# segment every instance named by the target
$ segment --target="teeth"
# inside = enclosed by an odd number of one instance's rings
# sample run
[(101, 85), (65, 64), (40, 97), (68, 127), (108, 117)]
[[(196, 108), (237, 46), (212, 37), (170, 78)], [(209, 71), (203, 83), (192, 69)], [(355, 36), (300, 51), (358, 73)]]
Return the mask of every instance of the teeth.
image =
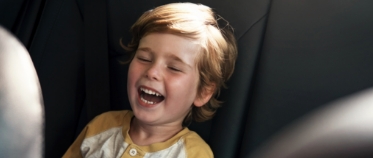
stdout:
[(141, 97), (141, 100), (148, 104), (154, 104), (154, 102), (145, 100), (145, 99)]
[(140, 90), (146, 93), (151, 95), (162, 96), (162, 95), (158, 93), (147, 89), (141, 88), (140, 89)]
[[(158, 93), (148, 89), (142, 88), (140, 88), (140, 90), (147, 94), (152, 95), (158, 96), (162, 96), (162, 95)], [(149, 101), (147, 100), (142, 97), (141, 96), (141, 100), (144, 102), (148, 104), (155, 104), (155, 102)]]

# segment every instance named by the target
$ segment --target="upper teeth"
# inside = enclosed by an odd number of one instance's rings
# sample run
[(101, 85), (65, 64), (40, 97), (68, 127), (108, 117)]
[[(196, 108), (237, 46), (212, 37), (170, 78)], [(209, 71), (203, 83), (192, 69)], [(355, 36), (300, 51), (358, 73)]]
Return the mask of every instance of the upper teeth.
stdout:
[(142, 88), (140, 88), (140, 90), (146, 93), (151, 95), (162, 96), (162, 95), (158, 93), (151, 90), (146, 89)]

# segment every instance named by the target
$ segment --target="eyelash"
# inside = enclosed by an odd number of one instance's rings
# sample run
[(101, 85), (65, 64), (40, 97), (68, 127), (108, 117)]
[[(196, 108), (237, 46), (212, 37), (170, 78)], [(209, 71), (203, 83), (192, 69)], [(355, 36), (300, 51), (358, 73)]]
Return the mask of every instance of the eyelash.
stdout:
[(147, 58), (137, 57), (138, 60), (146, 62), (151, 62), (151, 60), (145, 59)]
[[(145, 58), (141, 57), (137, 57), (137, 59), (143, 62), (150, 62), (152, 61)], [(179, 69), (177, 68), (170, 66), (172, 67), (169, 66), (168, 68), (173, 71), (178, 72), (183, 72)]]
[(182, 71), (174, 67), (167, 67), (173, 71), (180, 72)]

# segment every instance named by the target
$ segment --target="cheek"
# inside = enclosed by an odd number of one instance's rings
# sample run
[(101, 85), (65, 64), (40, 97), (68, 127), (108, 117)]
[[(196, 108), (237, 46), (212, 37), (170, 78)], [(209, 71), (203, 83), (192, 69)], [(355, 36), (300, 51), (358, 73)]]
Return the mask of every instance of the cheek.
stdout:
[(189, 99), (188, 100), (194, 99), (196, 97), (198, 85), (198, 76), (196, 79), (196, 76), (191, 76), (186, 78), (176, 80), (173, 85), (172, 87), (180, 87), (175, 89), (179, 89), (177, 90), (178, 98), (186, 98), (187, 95)]
[(131, 61), (129, 68), (127, 76), (127, 87), (129, 92), (131, 87), (132, 88), (133, 88), (139, 75), (139, 71), (137, 70), (136, 69), (136, 64), (132, 62)]

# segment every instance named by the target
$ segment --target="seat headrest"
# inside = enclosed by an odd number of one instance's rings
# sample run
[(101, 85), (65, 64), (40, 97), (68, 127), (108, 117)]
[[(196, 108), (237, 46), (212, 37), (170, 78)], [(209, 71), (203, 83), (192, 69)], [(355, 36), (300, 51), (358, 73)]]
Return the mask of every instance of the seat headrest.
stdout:
[(369, 158), (373, 157), (373, 104), (373, 88), (371, 88), (345, 98), (340, 99), (327, 105), (323, 108), (312, 113), (285, 129), (271, 140), (263, 145), (258, 151), (251, 156), (251, 158), (296, 158), (300, 157), (305, 158), (329, 158), (340, 157)]
[(42, 157), (43, 141), (43, 115), (44, 115), (41, 90), (37, 75), (28, 52), (24, 46), (12, 35), (0, 25), (0, 157), (28, 157), (33, 158)]

